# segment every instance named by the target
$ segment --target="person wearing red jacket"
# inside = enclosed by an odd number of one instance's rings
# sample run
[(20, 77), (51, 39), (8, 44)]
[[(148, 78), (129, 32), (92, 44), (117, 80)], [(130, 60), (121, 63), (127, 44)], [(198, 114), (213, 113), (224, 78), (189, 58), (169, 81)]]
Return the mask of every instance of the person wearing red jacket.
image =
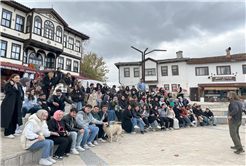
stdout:
[(185, 126), (188, 127), (193, 126), (191, 127), (195, 127), (197, 126), (192, 123), (191, 122), (189, 118), (188, 117), (187, 112), (185, 108), (185, 106), (183, 106), (181, 107), (182, 113), (179, 114), (183, 117), (183, 118), (185, 122)]

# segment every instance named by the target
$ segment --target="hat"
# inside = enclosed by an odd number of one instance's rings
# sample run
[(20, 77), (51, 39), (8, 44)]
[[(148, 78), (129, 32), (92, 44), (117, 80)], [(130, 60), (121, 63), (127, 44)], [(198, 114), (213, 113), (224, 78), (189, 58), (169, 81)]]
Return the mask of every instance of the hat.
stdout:
[(173, 108), (173, 106), (171, 105), (169, 105), (169, 108)]

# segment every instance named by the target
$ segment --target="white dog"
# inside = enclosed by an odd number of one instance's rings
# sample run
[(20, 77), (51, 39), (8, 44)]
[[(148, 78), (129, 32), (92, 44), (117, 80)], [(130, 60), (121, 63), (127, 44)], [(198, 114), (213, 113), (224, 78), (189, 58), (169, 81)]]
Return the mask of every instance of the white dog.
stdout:
[(109, 139), (110, 137), (110, 142), (112, 142), (113, 136), (116, 136), (117, 134), (117, 138), (116, 141), (119, 141), (119, 136), (121, 135), (122, 129), (121, 125), (117, 124), (112, 125), (108, 125), (106, 122), (104, 125), (103, 123), (103, 129), (107, 135), (108, 137)]

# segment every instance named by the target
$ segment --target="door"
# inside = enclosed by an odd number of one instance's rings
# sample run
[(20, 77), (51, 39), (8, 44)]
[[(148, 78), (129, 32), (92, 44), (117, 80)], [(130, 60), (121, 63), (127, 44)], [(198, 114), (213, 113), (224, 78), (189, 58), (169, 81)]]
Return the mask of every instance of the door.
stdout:
[(198, 101), (199, 97), (199, 89), (197, 88), (190, 88), (190, 100), (193, 101)]

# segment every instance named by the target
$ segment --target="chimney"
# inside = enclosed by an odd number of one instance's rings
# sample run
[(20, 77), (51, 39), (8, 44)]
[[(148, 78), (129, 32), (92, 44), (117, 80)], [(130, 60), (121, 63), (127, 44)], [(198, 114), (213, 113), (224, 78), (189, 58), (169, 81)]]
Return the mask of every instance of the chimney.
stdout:
[(230, 58), (230, 55), (231, 47), (229, 47), (224, 51), (226, 51), (227, 55), (226, 53), (226, 58)]
[(178, 58), (180, 59), (183, 58), (183, 51), (180, 51), (176, 52), (177, 59)]

